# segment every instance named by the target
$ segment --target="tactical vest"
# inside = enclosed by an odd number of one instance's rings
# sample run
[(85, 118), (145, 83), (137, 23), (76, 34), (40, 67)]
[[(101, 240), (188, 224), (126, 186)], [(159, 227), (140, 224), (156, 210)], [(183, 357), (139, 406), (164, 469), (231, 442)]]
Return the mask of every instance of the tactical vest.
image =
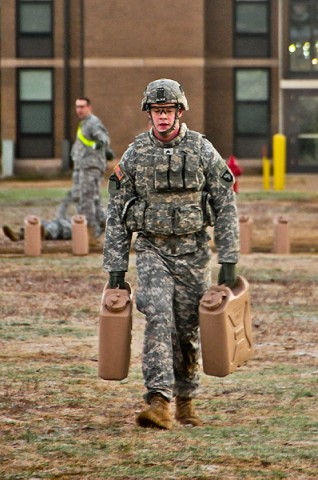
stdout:
[(200, 159), (200, 153), (202, 142), (202, 135), (196, 132), (188, 130), (185, 137), (179, 144), (172, 147), (162, 147), (151, 142), (148, 133), (144, 133), (136, 137), (134, 144), (134, 148), (137, 155), (135, 186), (138, 196), (128, 202), (124, 210), (124, 216), (128, 229), (132, 231), (141, 231), (155, 235), (187, 235), (200, 231), (206, 222), (205, 213), (202, 206), (203, 189), (205, 184), (205, 178), (202, 163)]

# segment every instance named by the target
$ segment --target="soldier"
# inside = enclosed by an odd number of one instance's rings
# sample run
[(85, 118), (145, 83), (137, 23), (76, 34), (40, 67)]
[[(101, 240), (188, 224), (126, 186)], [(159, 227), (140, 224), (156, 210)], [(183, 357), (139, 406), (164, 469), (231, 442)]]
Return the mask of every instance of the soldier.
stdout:
[[(58, 208), (56, 218), (61, 219), (67, 219), (67, 211), (70, 205), (74, 203), (76, 209), (76, 213), (79, 213), (80, 192), (79, 175), (79, 168), (74, 167), (72, 175), (72, 187), (66, 194)], [(103, 232), (105, 228), (106, 214), (105, 210), (102, 203), (102, 198), (99, 190), (94, 197), (95, 209), (95, 215), (98, 225), (100, 225), (100, 231)], [(115, 156), (109, 157), (106, 152), (107, 159), (111, 159)]]
[(57, 218), (66, 218), (67, 212), (70, 205), (74, 203), (76, 208), (77, 214), (79, 209), (80, 192), (79, 181), (79, 168), (74, 167), (72, 174), (72, 186), (70, 190), (66, 194), (58, 208), (57, 213)]
[(90, 241), (90, 245), (96, 245), (96, 239), (102, 234), (99, 220), (100, 212), (98, 211), (96, 199), (100, 197), (100, 186), (106, 167), (106, 154), (110, 149), (110, 138), (106, 127), (102, 124), (101, 120), (92, 113), (92, 108), (90, 100), (84, 96), (76, 99), (75, 105), (77, 115), (80, 120), (77, 131), (76, 139), (72, 147), (71, 154), (74, 164), (74, 170), (79, 172), (78, 180), (79, 184), (79, 201), (78, 212), (86, 216)]
[[(56, 217), (50, 220), (41, 220), (41, 235), (43, 240), (72, 240), (72, 223), (70, 217), (65, 216), (63, 217)], [(21, 226), (17, 231), (8, 225), (3, 225), (2, 229), (5, 236), (14, 242), (24, 240), (24, 226)], [(105, 217), (102, 217), (98, 224), (101, 230), (105, 230)]]
[[(72, 228), (71, 221), (68, 217), (62, 218), (57, 217), (53, 219), (48, 221), (44, 220), (41, 221), (41, 235), (43, 240), (70, 240), (72, 237)], [(12, 241), (15, 242), (23, 240), (25, 235), (24, 227), (22, 225), (17, 232), (11, 227), (5, 224), (2, 228), (4, 235)]]
[(137, 307), (146, 317), (142, 366), (146, 392), (144, 399), (148, 405), (136, 418), (138, 426), (166, 429), (172, 429), (172, 418), (169, 405), (174, 396), (176, 401), (175, 418), (183, 425), (201, 426), (202, 422), (195, 410), (192, 400), (197, 394), (199, 383), (198, 373), (199, 345), (198, 307), (200, 299), (211, 284), (211, 251), (208, 245), (210, 238), (207, 232), (208, 225), (214, 225), (214, 234), (220, 267), (218, 283), (233, 287), (236, 281), (236, 266), (239, 251), (237, 210), (232, 186), (234, 182), (233, 176), (227, 165), (213, 146), (202, 134), (188, 129), (185, 123), (180, 122), (183, 112), (189, 109), (186, 97), (180, 83), (169, 79), (159, 79), (150, 83), (145, 90), (141, 107), (147, 114), (152, 126), (150, 130), (137, 136), (126, 151), (109, 179), (109, 200), (107, 212), (104, 252), (104, 270), (109, 273), (109, 284), (111, 288), (125, 288), (124, 279), (128, 266), (130, 245), (133, 231), (138, 233), (135, 243), (138, 286), (136, 301)]
[[(43, 240), (70, 240), (72, 237), (72, 225), (70, 216), (67, 216), (67, 211), (72, 202), (75, 204), (75, 208), (78, 214), (79, 192), (79, 186), (77, 182), (78, 176), (74, 176), (74, 174), (79, 172), (74, 170), (72, 188), (69, 190), (59, 206), (57, 210), (56, 215), (52, 220), (41, 220), (41, 231)], [(101, 204), (101, 200), (100, 196), (96, 196), (95, 199), (96, 217), (100, 231), (105, 231), (106, 213)], [(2, 229), (5, 236), (14, 242), (20, 241), (24, 239), (24, 227), (22, 226), (16, 231), (8, 225), (4, 225)]]

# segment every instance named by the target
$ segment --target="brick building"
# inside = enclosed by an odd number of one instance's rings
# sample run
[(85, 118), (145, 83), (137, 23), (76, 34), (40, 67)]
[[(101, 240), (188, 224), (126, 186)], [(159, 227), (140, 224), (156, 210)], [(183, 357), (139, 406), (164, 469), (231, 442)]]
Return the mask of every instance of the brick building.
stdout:
[(74, 110), (74, 100), (80, 94), (92, 99), (95, 114), (101, 118), (109, 129), (115, 151), (120, 156), (134, 136), (147, 127), (145, 114), (140, 111), (142, 92), (149, 81), (162, 77), (176, 78), (183, 85), (191, 108), (183, 117), (190, 128), (204, 132), (226, 159), (232, 154), (246, 163), (261, 162), (264, 145), (270, 153), (272, 136), (279, 131), (287, 137), (287, 170), (297, 172), (318, 172), (318, 2), (314, 0), (177, 0), (61, 0), (7, 0), (1, 3), (1, 71), (0, 82), (1, 118), (0, 129), (3, 156), (8, 145), (14, 145), (14, 172), (33, 171), (58, 172), (70, 168), (69, 148), (74, 138), (77, 122)]

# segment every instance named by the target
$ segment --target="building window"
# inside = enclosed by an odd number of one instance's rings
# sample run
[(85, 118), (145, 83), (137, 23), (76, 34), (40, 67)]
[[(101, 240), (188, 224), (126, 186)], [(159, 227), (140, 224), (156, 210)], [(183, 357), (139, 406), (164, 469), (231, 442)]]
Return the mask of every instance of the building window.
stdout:
[(18, 128), (17, 153), (19, 158), (53, 158), (53, 71), (50, 69), (20, 69), (18, 72)]
[(289, 68), (290, 72), (298, 73), (311, 73), (318, 72), (318, 5), (317, 0), (290, 0), (289, 7), (289, 42), (288, 46), (289, 56)]
[(235, 70), (235, 153), (238, 157), (245, 158), (260, 158), (263, 146), (268, 144), (270, 133), (270, 78), (268, 69), (253, 69), (244, 68)]
[(248, 58), (269, 57), (270, 55), (270, 2), (267, 0), (234, 0), (234, 57)]
[(53, 0), (17, 0), (17, 57), (24, 58), (46, 58), (53, 57)]

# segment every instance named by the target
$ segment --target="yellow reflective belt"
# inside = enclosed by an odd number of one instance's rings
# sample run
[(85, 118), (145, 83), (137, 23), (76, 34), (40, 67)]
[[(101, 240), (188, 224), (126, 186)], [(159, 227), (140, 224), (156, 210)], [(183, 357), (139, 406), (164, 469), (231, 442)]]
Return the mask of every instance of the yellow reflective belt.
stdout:
[(87, 139), (83, 134), (81, 128), (81, 127), (79, 124), (77, 131), (77, 136), (83, 144), (89, 147), (93, 148), (95, 146), (96, 142), (92, 140)]

